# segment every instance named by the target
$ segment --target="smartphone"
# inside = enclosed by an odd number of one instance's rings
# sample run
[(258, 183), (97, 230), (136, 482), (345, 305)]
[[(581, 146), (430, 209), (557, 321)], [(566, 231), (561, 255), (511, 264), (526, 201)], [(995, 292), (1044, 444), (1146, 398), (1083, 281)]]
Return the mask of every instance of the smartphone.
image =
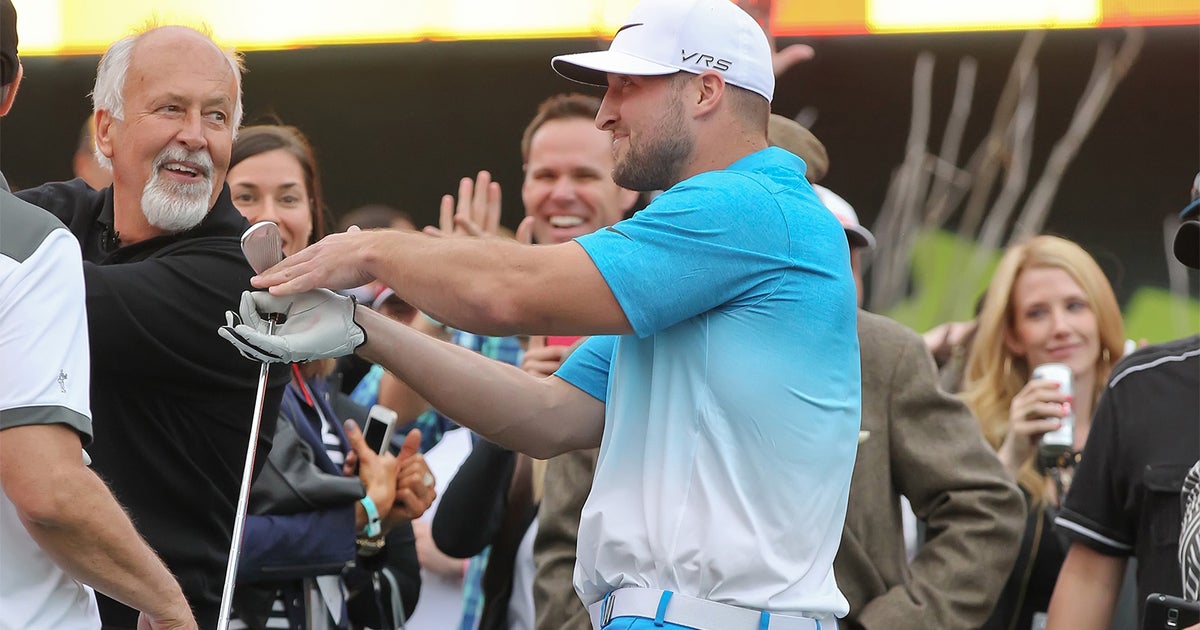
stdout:
[(386, 406), (375, 404), (370, 410), (363, 433), (367, 445), (376, 453), (383, 454), (387, 452), (395, 426), (397, 418), (396, 412)]
[(1200, 623), (1200, 602), (1188, 601), (1178, 597), (1157, 593), (1153, 593), (1147, 597), (1144, 608), (1142, 622), (1142, 630), (1182, 630), (1190, 626)]

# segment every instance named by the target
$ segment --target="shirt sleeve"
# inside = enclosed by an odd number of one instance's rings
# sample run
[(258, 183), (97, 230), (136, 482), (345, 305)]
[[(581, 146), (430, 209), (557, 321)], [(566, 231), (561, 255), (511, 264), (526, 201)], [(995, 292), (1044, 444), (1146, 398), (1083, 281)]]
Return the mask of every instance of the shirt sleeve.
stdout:
[(555, 373), (555, 375), (602, 402), (606, 403), (609, 371), (618, 336), (599, 335), (590, 337), (571, 353)]
[(89, 404), (90, 382), (87, 321), (85, 311), (81, 257), (77, 243), (65, 229), (52, 229), (28, 258), (19, 262), (7, 257), (0, 257), (0, 266), (9, 267), (8, 273), (0, 273), (0, 320), (3, 324), (3, 333), (0, 337), (0, 415), (0, 429), (33, 424), (66, 424), (80, 433), (85, 443), (89, 443), (92, 435)]
[(792, 264), (787, 222), (775, 198), (761, 184), (738, 172), (721, 172), (698, 175), (659, 195), (652, 204), (628, 220), (576, 239), (595, 263), (639, 338), (714, 308), (733, 309), (749, 306), (769, 296), (782, 280), (784, 269)]
[(1099, 401), (1085, 447), (1061, 511), (1055, 520), (1056, 527), (1073, 541), (1082, 543), (1101, 553), (1114, 556), (1129, 556), (1133, 551), (1133, 542), (1136, 537), (1136, 514), (1130, 514), (1122, 507), (1130, 504), (1127, 489), (1130, 485), (1122, 480), (1126, 472), (1122, 468), (1119, 424), (1120, 414), (1114, 391), (1111, 387), (1104, 391)]
[[(85, 261), (84, 268), (93, 367), (98, 371), (131, 379), (144, 378), (181, 384), (184, 388), (198, 382), (208, 383), (215, 389), (246, 389), (257, 382), (258, 364), (243, 359), (230, 344), (213, 342), (215, 328), (223, 321), (226, 310), (236, 309), (240, 293), (249, 287), (250, 270), (234, 238), (209, 237), (186, 241), (146, 259), (117, 264), (100, 265)], [(271, 386), (281, 386), (286, 380), (286, 368), (272, 367)]]

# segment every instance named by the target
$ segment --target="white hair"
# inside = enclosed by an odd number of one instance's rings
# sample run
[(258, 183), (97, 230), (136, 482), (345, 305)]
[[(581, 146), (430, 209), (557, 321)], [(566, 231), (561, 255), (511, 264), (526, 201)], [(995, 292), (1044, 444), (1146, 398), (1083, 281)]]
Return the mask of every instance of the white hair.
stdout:
[[(140, 32), (121, 39), (111, 45), (100, 60), (92, 95), (94, 113), (102, 109), (107, 111), (115, 119), (124, 121), (124, 89), (133, 49), (140, 38), (155, 27), (150, 27)], [(241, 57), (236, 53), (218, 47), (227, 60), (234, 75), (237, 88), (237, 96), (233, 112), (233, 139), (236, 139), (243, 115), (242, 96), (242, 73), (244, 69)], [(94, 146), (94, 154), (101, 167), (111, 171), (111, 160), (100, 151), (98, 146)], [(210, 34), (197, 30), (207, 36)]]

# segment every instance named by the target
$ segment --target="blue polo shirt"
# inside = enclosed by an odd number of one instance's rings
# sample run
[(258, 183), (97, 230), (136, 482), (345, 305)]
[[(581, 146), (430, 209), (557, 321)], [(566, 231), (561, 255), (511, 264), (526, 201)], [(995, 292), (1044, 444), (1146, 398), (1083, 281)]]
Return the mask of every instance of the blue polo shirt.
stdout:
[(857, 442), (861, 401), (855, 289), (843, 227), (821, 204), (804, 178), (804, 162), (783, 150), (771, 148), (747, 156), (726, 169), (696, 175), (670, 188), (634, 217), (577, 240), (598, 267), (636, 333), (630, 336), (590, 338), (555, 374), (606, 403), (606, 421), (595, 481), (581, 518), (575, 584), (587, 604), (622, 586), (654, 587), (735, 605), (822, 618), (845, 615), (849, 606), (835, 584), (832, 567), (840, 539)]

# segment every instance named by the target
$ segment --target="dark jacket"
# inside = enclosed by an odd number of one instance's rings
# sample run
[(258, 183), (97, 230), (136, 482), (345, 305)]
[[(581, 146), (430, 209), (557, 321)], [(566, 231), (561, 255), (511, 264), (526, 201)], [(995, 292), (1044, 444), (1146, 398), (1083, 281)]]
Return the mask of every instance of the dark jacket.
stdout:
[[(396, 525), (389, 533), (383, 570), (392, 578), (380, 580), (381, 596), (377, 605), (370, 573), (356, 563), (355, 503), (365, 492), (356, 478), (342, 476), (341, 468), (329, 458), (314, 415), (301, 390), (293, 383), (289, 383), (282, 401), (278, 432), (290, 427), (306, 447), (304, 456), (329, 478), (323, 484), (340, 486), (326, 493), (305, 492), (314, 486), (275, 476), (276, 469), (290, 475), (296, 471), (286, 462), (277, 461), (283, 452), (274, 453), (268, 466), (273, 474), (261, 474), (252, 492), (239, 563), (235, 603), (239, 616), (252, 628), (262, 627), (278, 592), (282, 590), (285, 609), (293, 628), (303, 628), (304, 616), (302, 578), (341, 573), (351, 595), (347, 601), (347, 620), (358, 627), (388, 628), (379, 618), (380, 605), (386, 618), (391, 617), (392, 583), (396, 584), (395, 593), (403, 604), (405, 619), (415, 608), (420, 587), (420, 571), (411, 524)], [(345, 451), (349, 444), (330, 402), (331, 395), (324, 381), (313, 379), (308, 382), (315, 403), (333, 427)], [(276, 500), (271, 507), (265, 505), (268, 496), (278, 496), (262, 486), (267, 483), (279, 483), (297, 494), (290, 506)]]
[(508, 605), (513, 586), (513, 571), (519, 544), (539, 511), (532, 499), (532, 467), (530, 458), (480, 438), (475, 442), (472, 452), (454, 475), (441, 499), (432, 527), (433, 538), (439, 549), (451, 557), (468, 558), (477, 555), (490, 545), (491, 549), (481, 581), (484, 601), (478, 625), (478, 630), (503, 630), (507, 628)]
[[(253, 272), (241, 254), (239, 238), (249, 224), (232, 205), (227, 186), (201, 224), (186, 232), (149, 239), (123, 248), (113, 240), (113, 189), (93, 190), (79, 179), (21, 191), (18, 196), (55, 214), (79, 240), (83, 255), (92, 367), (91, 403), (96, 439), (88, 449), (96, 471), (109, 483), (116, 498), (130, 513), (137, 528), (178, 579), (202, 629), (216, 625), (255, 400), (260, 364), (247, 360), (215, 334), (227, 310), (235, 310)], [(257, 470), (265, 460), (287, 375), (286, 366), (272, 368), (255, 460)], [(110, 627), (136, 627), (136, 611), (99, 595), (103, 622)]]

